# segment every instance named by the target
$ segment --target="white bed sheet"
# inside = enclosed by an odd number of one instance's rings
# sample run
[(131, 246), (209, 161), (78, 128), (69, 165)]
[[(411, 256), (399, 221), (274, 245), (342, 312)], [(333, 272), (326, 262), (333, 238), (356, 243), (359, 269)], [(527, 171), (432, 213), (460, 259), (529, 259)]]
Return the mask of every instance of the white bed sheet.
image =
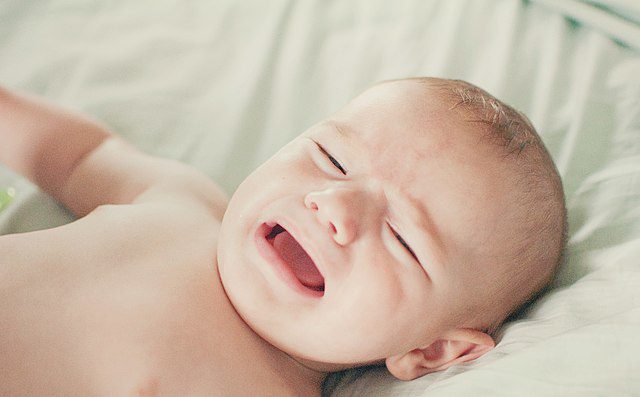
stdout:
[[(395, 381), (383, 368), (351, 371), (331, 377), (326, 392), (334, 396), (575, 395), (640, 395), (640, 183), (640, 65), (637, 6), (631, 1), (573, 2), (494, 0), (306, 1), (155, 1), (5, 0), (0, 3), (0, 85), (33, 92), (96, 117), (147, 152), (178, 159), (205, 171), (230, 193), (249, 172), (299, 132), (332, 113), (367, 86), (383, 79), (422, 75), (462, 78), (477, 84), (528, 114), (547, 144), (564, 179), (569, 211), (570, 235), (567, 261), (554, 283), (554, 288), (518, 319), (503, 327), (496, 349), (478, 360), (410, 382)], [(73, 220), (69, 213), (29, 183), (0, 166), (0, 188), (14, 187), (17, 197), (0, 215), (0, 234), (53, 227)], [(592, 8), (595, 3), (613, 8)]]

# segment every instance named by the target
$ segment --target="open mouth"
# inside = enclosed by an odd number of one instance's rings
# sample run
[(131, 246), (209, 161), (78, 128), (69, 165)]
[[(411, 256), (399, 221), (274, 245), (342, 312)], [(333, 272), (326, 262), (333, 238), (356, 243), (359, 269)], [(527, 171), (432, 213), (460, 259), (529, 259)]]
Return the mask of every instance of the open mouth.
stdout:
[(291, 271), (302, 285), (308, 289), (318, 292), (324, 292), (324, 279), (314, 262), (304, 249), (290, 233), (285, 228), (278, 224), (266, 229), (268, 232), (265, 237), (268, 243), (271, 244), (275, 251), (285, 264)]

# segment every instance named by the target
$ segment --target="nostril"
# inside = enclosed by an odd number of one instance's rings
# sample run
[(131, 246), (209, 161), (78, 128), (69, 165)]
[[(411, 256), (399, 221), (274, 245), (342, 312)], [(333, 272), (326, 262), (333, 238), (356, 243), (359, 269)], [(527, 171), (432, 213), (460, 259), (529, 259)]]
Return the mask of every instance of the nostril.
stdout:
[(316, 203), (311, 201), (309, 206), (311, 210), (317, 211), (318, 209), (318, 207)]
[(337, 232), (337, 230), (333, 223), (332, 224), (330, 221), (329, 226), (333, 234), (336, 234)]

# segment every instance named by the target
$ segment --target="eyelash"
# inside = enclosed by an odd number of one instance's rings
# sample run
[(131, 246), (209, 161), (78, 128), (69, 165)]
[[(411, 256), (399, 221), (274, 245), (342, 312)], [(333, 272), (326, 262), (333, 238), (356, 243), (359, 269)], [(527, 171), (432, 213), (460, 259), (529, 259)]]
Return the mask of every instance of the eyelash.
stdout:
[[(347, 173), (340, 163), (319, 144), (315, 142), (320, 151), (322, 152), (343, 175), (346, 175)], [(394, 235), (398, 240), (405, 248), (415, 260), (419, 262), (417, 257), (415, 253), (402, 237), (389, 225), (391, 230)]]
[(319, 149), (332, 163), (344, 176), (348, 173), (346, 171), (340, 163), (330, 154), (323, 148), (320, 144), (316, 143)]
[(402, 237), (389, 225), (389, 226), (391, 230), (394, 235), (398, 240), (406, 249), (415, 260), (419, 262), (419, 261), (415, 253)]

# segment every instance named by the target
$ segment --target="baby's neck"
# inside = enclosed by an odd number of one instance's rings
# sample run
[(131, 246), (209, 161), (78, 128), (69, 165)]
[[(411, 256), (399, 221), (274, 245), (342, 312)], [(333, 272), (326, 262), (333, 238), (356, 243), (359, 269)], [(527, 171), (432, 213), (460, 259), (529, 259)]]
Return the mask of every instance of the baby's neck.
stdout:
[[(302, 359), (292, 357), (268, 342), (255, 333), (252, 328), (241, 319), (229, 301), (229, 305), (234, 311), (238, 320), (246, 333), (242, 333), (242, 338), (246, 342), (260, 345), (262, 352), (258, 355), (262, 357), (268, 357), (268, 364), (272, 370), (280, 374), (285, 374), (285, 378), (300, 392), (305, 391), (299, 395), (320, 395), (323, 383), (327, 375), (332, 371), (332, 367), (324, 368), (313, 362)], [(340, 367), (334, 370), (340, 370)]]
[[(207, 329), (208, 333), (201, 333), (202, 340), (194, 344), (214, 353), (211, 358), (203, 358), (208, 361), (193, 364), (209, 367), (212, 372), (221, 371), (221, 360), (223, 371), (233, 372), (231, 382), (252, 382), (251, 378), (265, 382), (265, 395), (285, 395), (279, 388), (270, 393), (270, 388), (274, 385), (293, 391), (292, 395), (320, 396), (322, 385), (328, 371), (307, 365), (304, 361), (293, 358), (269, 343), (254, 332), (242, 319), (235, 310), (225, 292), (216, 269), (210, 269), (209, 274), (198, 277), (199, 280), (207, 280), (207, 283), (199, 283), (199, 300), (207, 303), (201, 308), (207, 311), (204, 315), (193, 318), (201, 323), (191, 325), (196, 329)], [(240, 371), (230, 371), (237, 366), (243, 366)]]
[(310, 386), (309, 390), (319, 394), (322, 388), (322, 385), (326, 377), (331, 371), (318, 370), (311, 363), (301, 359), (296, 359), (290, 356), (271, 345), (267, 342), (260, 338), (261, 341), (265, 343), (265, 346), (269, 351), (274, 360), (274, 368), (284, 373), (290, 374), (287, 378), (300, 387), (306, 388)]

